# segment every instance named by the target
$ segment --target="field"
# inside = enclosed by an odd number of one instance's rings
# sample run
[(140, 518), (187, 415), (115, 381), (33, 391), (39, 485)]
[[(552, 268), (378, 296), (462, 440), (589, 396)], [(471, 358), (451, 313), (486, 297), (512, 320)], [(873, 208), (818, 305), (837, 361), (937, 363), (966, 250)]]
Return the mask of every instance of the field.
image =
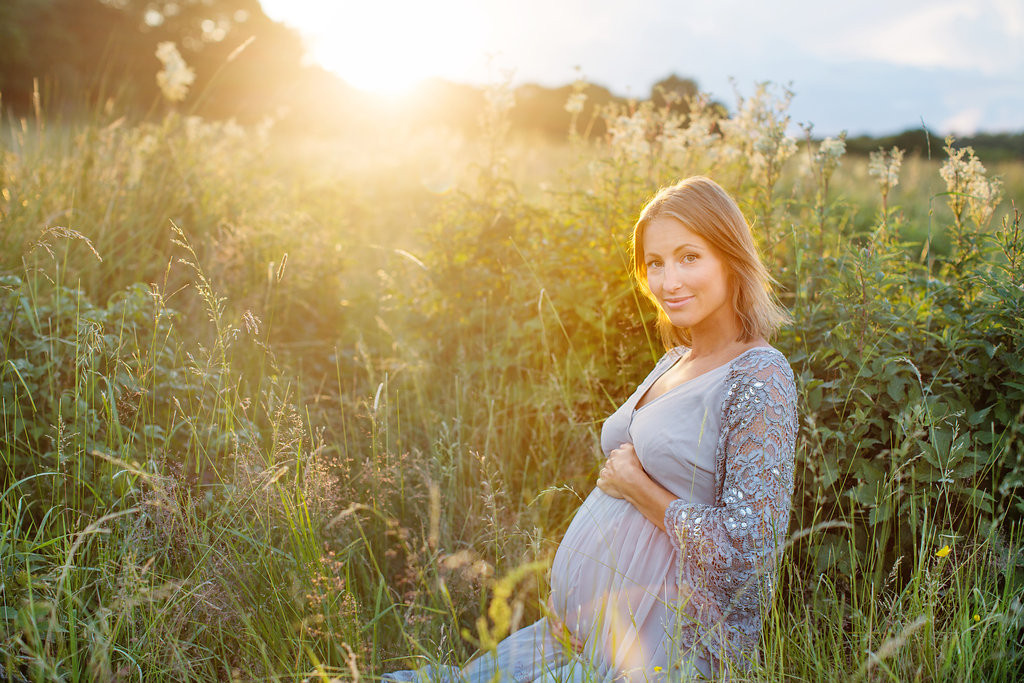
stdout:
[(88, 121), (0, 118), (0, 677), (12, 680), (372, 680), (384, 671), (435, 661), (460, 662), (541, 613), (547, 569), (561, 533), (597, 476), (601, 420), (632, 392), (662, 352), (653, 332), (654, 311), (637, 293), (627, 272), (627, 242), (638, 211), (657, 188), (694, 173), (708, 173), (737, 196), (794, 320), (773, 343), (789, 357), (799, 385), (801, 422), (792, 532), (753, 680), (1014, 680), (1024, 675), (1024, 493), (1024, 238), (1017, 209), (1024, 194), (1024, 165), (1009, 162), (987, 168), (969, 151), (932, 139), (932, 158), (847, 157), (839, 141), (791, 138), (784, 94), (766, 85), (735, 104), (733, 117), (719, 122), (698, 105), (688, 119), (648, 104), (605, 113), (609, 135), (593, 140), (581, 115), (561, 141), (509, 137), (507, 90), (491, 91), (478, 135), (382, 127), (320, 140), (198, 119), (171, 111), (142, 122), (101, 110)]

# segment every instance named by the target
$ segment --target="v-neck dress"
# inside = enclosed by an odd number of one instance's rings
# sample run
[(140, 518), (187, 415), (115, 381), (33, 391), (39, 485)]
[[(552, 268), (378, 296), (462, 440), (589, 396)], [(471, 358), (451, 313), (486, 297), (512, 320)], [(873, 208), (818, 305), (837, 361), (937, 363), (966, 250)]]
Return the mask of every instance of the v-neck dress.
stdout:
[[(584, 659), (605, 665), (603, 673), (643, 680), (680, 658), (673, 647), (674, 617), (680, 599), (677, 578), (677, 553), (668, 536), (626, 500), (613, 498), (595, 487), (575, 515), (557, 551), (551, 571), (552, 607), (571, 631), (585, 642)], [(600, 444), (606, 456), (623, 443), (632, 443), (645, 470), (655, 480), (684, 502), (711, 505), (715, 502), (715, 456), (719, 438), (722, 400), (730, 362), (680, 384), (636, 409), (636, 405), (658, 378), (688, 351), (680, 346), (665, 354), (631, 396), (603, 425)]]

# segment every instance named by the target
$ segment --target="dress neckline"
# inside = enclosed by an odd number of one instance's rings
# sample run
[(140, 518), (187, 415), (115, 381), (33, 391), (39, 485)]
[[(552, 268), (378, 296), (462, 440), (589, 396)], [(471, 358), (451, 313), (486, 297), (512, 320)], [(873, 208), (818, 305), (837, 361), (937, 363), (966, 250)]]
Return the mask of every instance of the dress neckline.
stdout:
[(720, 365), (710, 369), (671, 388), (662, 394), (650, 400), (640, 407), (635, 406), (647, 394), (656, 382), (682, 359), (684, 355), (690, 351), (689, 347), (681, 346), (675, 347), (668, 353), (675, 352), (679, 355), (673, 360), (647, 384), (643, 392), (634, 404), (632, 414), (634, 415), (644, 410), (649, 406), (655, 403), (679, 389), (723, 369), (730, 367), (736, 360), (753, 351), (765, 349), (775, 351), (774, 347), (768, 345), (764, 346), (755, 346), (745, 350), (728, 361)]

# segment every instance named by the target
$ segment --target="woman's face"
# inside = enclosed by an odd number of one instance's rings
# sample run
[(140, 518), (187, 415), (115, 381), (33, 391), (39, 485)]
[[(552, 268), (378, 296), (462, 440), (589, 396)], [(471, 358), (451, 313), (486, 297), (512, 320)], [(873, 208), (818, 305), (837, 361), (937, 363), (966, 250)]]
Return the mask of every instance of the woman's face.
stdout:
[(664, 312), (675, 327), (690, 328), (691, 335), (699, 335), (703, 329), (711, 329), (734, 322), (736, 314), (733, 308), (729, 272), (725, 262), (716, 250), (703, 238), (672, 217), (667, 216), (654, 219), (645, 229), (643, 235), (643, 251), (648, 286)]

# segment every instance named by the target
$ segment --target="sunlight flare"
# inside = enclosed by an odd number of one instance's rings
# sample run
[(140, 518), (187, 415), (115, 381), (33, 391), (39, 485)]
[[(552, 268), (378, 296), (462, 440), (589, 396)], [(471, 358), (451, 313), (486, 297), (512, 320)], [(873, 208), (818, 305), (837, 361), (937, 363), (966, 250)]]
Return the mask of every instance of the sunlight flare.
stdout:
[[(485, 10), (478, 5), (460, 0), (444, 0), (436, 3), (419, 3), (403, 1), (391, 3), (342, 3), (332, 6), (294, 4), (287, 8), (288, 22), (301, 27), (307, 42), (309, 61), (321, 64), (355, 87), (382, 94), (398, 94), (406, 92), (426, 78), (441, 75), (454, 79), (468, 79), (482, 74), (486, 68), (489, 20)], [(283, 0), (270, 0), (264, 4), (270, 14), (283, 10)]]

